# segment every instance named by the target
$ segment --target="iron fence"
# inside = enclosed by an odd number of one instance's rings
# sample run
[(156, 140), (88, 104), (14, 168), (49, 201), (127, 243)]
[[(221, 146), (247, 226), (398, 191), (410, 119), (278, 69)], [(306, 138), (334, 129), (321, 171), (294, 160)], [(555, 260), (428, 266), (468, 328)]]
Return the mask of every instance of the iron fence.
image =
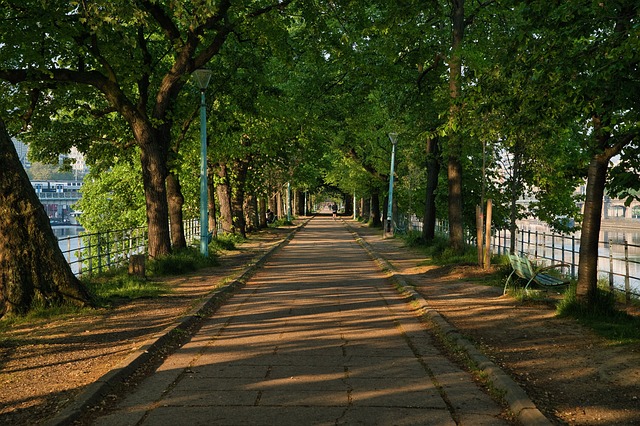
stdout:
[[(627, 300), (640, 297), (640, 245), (629, 242), (625, 236), (621, 238), (606, 238), (598, 241), (598, 278), (607, 280), (610, 291), (623, 292)], [(542, 266), (560, 263), (568, 265), (568, 276), (573, 279), (577, 278), (579, 254), (579, 234), (566, 235), (530, 229), (523, 226), (516, 234), (514, 247), (519, 254), (530, 256), (534, 261)], [(510, 251), (512, 235), (508, 230), (497, 230), (492, 233), (491, 244), (491, 249), (494, 254), (505, 255)], [(405, 218), (401, 220), (401, 228), (405, 227), (416, 232), (422, 232), (422, 221), (415, 216), (410, 219)], [(448, 222), (439, 220), (436, 224), (436, 234), (448, 237)], [(466, 244), (477, 246), (476, 237), (471, 233), (465, 231)]]
[[(58, 238), (59, 246), (65, 258), (76, 276), (90, 275), (96, 273), (101, 273), (108, 269), (126, 266), (131, 255), (146, 254), (148, 245), (148, 232), (146, 227), (139, 227), (130, 229), (118, 230), (95, 233), (80, 232), (78, 235)], [(187, 244), (191, 244), (199, 238), (200, 225), (198, 219), (184, 220), (184, 231)]]

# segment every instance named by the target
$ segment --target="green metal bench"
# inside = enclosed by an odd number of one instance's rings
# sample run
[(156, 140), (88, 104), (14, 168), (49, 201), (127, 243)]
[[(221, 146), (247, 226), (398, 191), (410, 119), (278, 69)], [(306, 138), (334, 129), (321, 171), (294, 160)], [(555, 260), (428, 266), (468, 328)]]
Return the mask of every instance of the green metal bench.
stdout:
[(569, 284), (570, 280), (565, 278), (561, 278), (545, 273), (545, 271), (558, 268), (569, 267), (570, 265), (563, 263), (555, 264), (540, 268), (534, 268), (534, 267), (526, 256), (522, 256), (515, 254), (510, 254), (509, 257), (511, 265), (513, 270), (506, 281), (503, 294), (505, 294), (508, 286), (514, 274), (523, 279), (528, 280), (524, 290), (527, 290), (532, 281), (543, 287), (557, 287), (567, 285)]

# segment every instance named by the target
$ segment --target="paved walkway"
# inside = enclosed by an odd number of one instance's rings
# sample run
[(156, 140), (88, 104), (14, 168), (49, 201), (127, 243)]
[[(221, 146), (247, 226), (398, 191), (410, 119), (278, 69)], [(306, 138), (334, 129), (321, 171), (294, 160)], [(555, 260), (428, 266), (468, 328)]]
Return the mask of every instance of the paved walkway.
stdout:
[(415, 315), (340, 221), (325, 217), (314, 219), (260, 269), (251, 280), (209, 319), (191, 341), (171, 356), (109, 415), (98, 419), (96, 425), (354, 425), (451, 425), (458, 424), (483, 425), (506, 424), (499, 417), (502, 409), (476, 386), (471, 377), (441, 354)]

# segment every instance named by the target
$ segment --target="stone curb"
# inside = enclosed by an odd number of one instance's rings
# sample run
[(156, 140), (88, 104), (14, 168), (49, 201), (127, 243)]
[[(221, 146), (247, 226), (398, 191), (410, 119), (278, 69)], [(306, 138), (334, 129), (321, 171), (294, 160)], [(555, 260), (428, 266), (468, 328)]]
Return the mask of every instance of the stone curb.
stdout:
[(177, 319), (174, 323), (147, 340), (137, 349), (131, 353), (117, 366), (89, 385), (75, 397), (74, 401), (45, 423), (48, 426), (59, 426), (72, 424), (75, 420), (79, 419), (88, 407), (96, 404), (115, 390), (117, 385), (133, 374), (136, 370), (147, 362), (154, 354), (158, 353), (172, 340), (174, 335), (187, 331), (214, 311), (215, 305), (222, 295), (232, 292), (246, 283), (249, 278), (276, 252), (290, 242), (298, 231), (306, 226), (312, 217), (310, 217), (301, 224), (297, 226), (280, 242), (272, 247), (266, 252), (257, 256), (236, 279), (225, 284), (208, 295), (205, 300), (200, 303), (184, 316)]
[(504, 394), (503, 398), (519, 423), (525, 426), (540, 426), (552, 424), (539, 410), (520, 386), (496, 364), (488, 358), (470, 341), (461, 335), (459, 331), (454, 327), (438, 312), (429, 306), (427, 301), (405, 279), (386, 258), (374, 251), (370, 244), (350, 225), (343, 221), (356, 240), (367, 252), (383, 271), (387, 272), (390, 278), (400, 293), (406, 295), (408, 299), (418, 304), (423, 315), (427, 316), (439, 329), (443, 338), (466, 352), (469, 357), (477, 366), (481, 370), (486, 373), (493, 387)]

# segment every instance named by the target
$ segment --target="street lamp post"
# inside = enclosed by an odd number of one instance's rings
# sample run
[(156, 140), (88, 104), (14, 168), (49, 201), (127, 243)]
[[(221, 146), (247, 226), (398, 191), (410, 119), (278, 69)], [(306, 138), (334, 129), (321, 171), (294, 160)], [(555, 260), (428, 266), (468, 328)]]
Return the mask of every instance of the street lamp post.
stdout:
[(201, 93), (200, 112), (200, 133), (201, 151), (200, 174), (200, 251), (202, 256), (208, 257), (208, 252), (209, 234), (208, 230), (207, 175), (207, 147), (206, 140), (207, 136), (206, 121), (206, 110), (205, 91), (209, 83), (211, 75), (211, 70), (205, 69), (197, 69), (193, 73)]
[(391, 164), (390, 168), (389, 187), (387, 214), (386, 233), (393, 234), (393, 217), (392, 213), (393, 201), (394, 170), (395, 156), (395, 151), (397, 143), (397, 133), (389, 133), (388, 136), (392, 144)]

